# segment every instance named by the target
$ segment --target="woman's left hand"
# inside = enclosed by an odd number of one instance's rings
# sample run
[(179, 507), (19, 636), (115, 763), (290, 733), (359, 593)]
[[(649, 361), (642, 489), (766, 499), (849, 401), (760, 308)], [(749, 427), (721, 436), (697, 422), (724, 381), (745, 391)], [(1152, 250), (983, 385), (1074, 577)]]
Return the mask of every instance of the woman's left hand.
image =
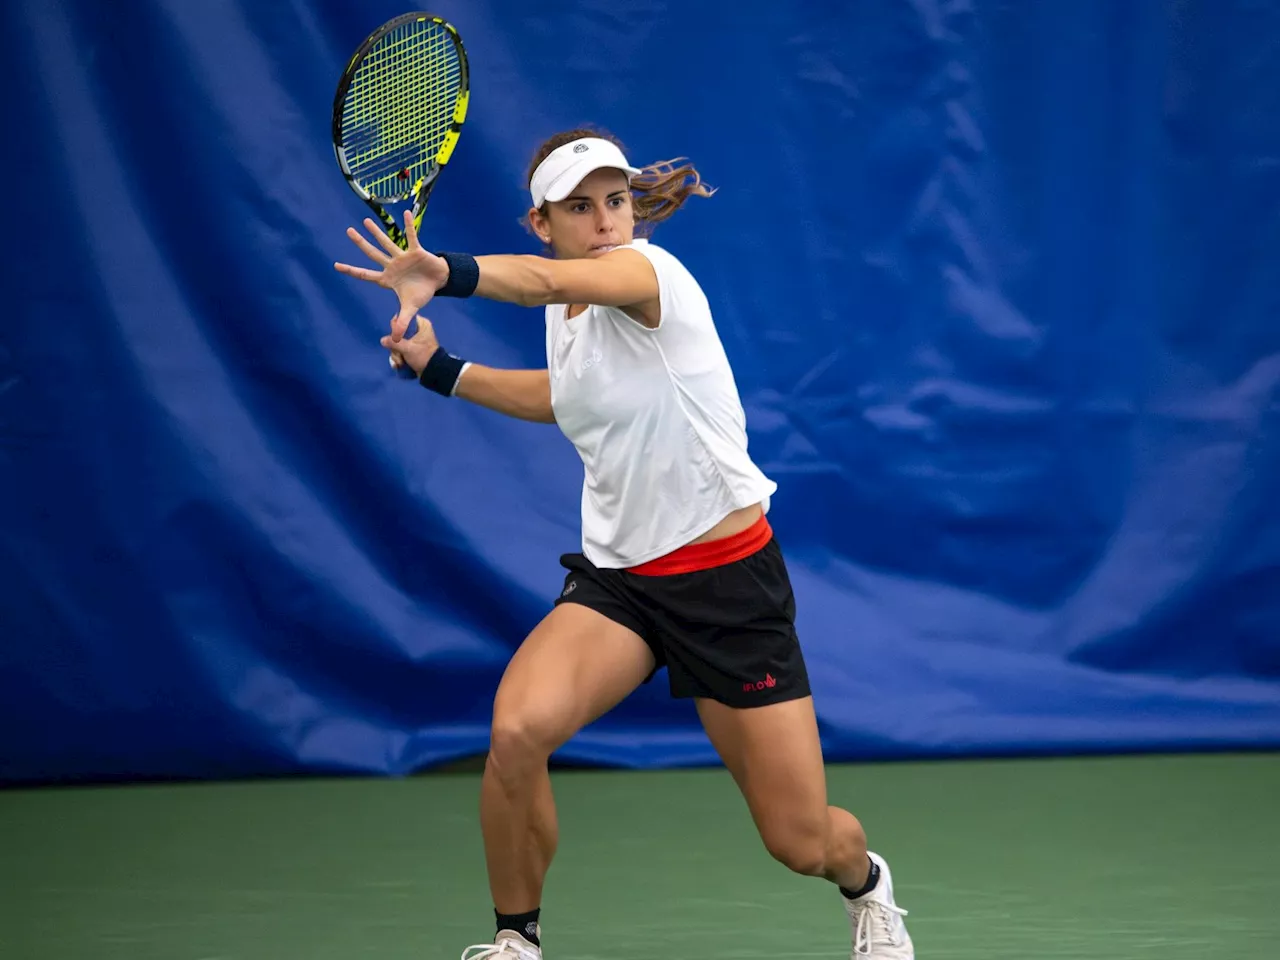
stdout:
[(378, 270), (358, 267), (339, 262), (334, 264), (336, 271), (393, 290), (399, 299), (400, 309), (391, 326), (391, 340), (398, 343), (406, 332), (414, 316), (431, 301), (435, 294), (449, 279), (449, 267), (445, 260), (425, 250), (420, 244), (413, 224), (411, 211), (405, 211), (405, 230), (407, 249), (400, 249), (370, 217), (363, 221), (366, 228), (377, 240), (382, 249), (376, 248), (352, 226), (348, 228), (347, 235), (371, 260), (383, 269)]

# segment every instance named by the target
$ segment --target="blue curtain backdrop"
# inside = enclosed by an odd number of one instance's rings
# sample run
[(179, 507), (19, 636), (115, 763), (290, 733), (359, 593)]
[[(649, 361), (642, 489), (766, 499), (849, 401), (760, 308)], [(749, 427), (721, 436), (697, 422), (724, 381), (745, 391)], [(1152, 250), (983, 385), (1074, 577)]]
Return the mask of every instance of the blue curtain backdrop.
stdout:
[[(689, 263), (709, 294), (747, 406), (752, 452), (780, 485), (772, 518), (791, 564), (824, 736), (831, 759), (1280, 745), (1280, 5), (1239, 0), (702, 3), (680, 0), (438, 0), (469, 46), (475, 83), (471, 118), (427, 217), (431, 245), (482, 252), (535, 252), (519, 225), (528, 157), (543, 136), (586, 120), (612, 129), (640, 162), (690, 155), (719, 194), (691, 205), (655, 237)], [(333, 87), (344, 60), (372, 27), (405, 9), (387, 0), (7, 0), (0, 20), (9, 138), (2, 155), (4, 310), (0, 360), (0, 780), (242, 775), (304, 771), (400, 773), (484, 749), (491, 696), (512, 649), (547, 610), (562, 578), (557, 555), (577, 547), (580, 464), (555, 427), (520, 424), (391, 378), (378, 340), (394, 308), (390, 295), (336, 275), (331, 262), (358, 256), (342, 232), (365, 213), (336, 171), (328, 134)], [(565, 748), (565, 759), (646, 767), (712, 761), (689, 704), (668, 701), (663, 677)], [(495, 366), (542, 365), (542, 313), (490, 302), (449, 302), (429, 310), (448, 348)]]

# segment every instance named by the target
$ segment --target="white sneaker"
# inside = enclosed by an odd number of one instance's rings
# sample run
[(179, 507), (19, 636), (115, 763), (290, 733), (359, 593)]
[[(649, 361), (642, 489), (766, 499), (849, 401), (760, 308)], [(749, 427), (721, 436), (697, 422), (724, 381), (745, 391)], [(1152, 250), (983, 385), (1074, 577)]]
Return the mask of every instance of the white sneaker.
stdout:
[[(462, 955), (462, 960), (542, 960), (542, 950), (518, 932), (509, 930), (502, 930), (497, 933), (494, 943), (468, 946)], [(534, 935), (540, 939), (541, 935), (539, 926)]]
[(907, 911), (897, 906), (894, 900), (891, 874), (886, 861), (879, 854), (869, 853), (869, 857), (879, 866), (880, 876), (875, 889), (854, 901), (840, 896), (851, 924), (853, 941), (851, 960), (866, 956), (878, 960), (915, 960), (914, 948), (902, 917), (907, 916)]

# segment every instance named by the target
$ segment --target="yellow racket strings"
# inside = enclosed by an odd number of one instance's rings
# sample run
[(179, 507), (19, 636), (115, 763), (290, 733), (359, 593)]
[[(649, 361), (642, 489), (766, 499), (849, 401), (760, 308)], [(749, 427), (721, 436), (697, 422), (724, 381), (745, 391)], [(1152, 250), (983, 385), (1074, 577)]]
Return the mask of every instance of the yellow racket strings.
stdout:
[(344, 151), (352, 175), (377, 199), (399, 199), (407, 197), (429, 168), (450, 129), (462, 82), (460, 62), (452, 38), (444, 26), (427, 21), (402, 24), (380, 39), (358, 67), (343, 106)]

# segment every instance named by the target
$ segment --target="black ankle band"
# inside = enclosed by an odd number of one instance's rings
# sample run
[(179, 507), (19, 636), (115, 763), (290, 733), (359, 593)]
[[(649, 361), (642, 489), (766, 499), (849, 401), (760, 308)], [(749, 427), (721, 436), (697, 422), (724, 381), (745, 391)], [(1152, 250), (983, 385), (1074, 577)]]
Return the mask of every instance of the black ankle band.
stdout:
[(498, 931), (507, 930), (517, 932), (532, 944), (540, 947), (538, 932), (538, 924), (540, 912), (540, 907), (527, 913), (512, 915), (503, 914), (495, 909), (495, 915)]
[(867, 880), (863, 887), (857, 891), (851, 891), (843, 887), (839, 888), (842, 895), (847, 899), (855, 899), (864, 896), (874, 890), (878, 883), (881, 871), (875, 861), (868, 858), (870, 867)]

